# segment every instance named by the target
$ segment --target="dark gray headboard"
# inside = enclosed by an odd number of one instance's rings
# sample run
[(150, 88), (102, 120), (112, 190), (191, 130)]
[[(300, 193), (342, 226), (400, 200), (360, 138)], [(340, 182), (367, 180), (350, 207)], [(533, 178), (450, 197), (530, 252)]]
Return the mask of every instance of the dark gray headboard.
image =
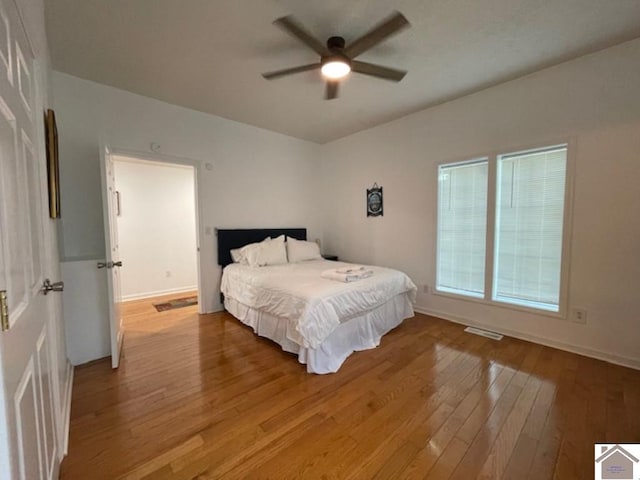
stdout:
[(248, 244), (262, 241), (267, 237), (274, 238), (283, 234), (290, 237), (300, 240), (307, 240), (307, 234), (306, 228), (282, 228), (280, 229), (274, 228), (272, 229), (217, 229), (218, 257), (218, 264), (223, 267), (234, 262), (231, 257), (230, 250), (242, 247)]

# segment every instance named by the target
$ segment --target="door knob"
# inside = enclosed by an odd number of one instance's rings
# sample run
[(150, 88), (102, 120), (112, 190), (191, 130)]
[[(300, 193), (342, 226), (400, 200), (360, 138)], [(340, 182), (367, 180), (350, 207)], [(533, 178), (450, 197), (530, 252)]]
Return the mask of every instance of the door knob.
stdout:
[(56, 282), (52, 284), (49, 279), (45, 279), (42, 289), (43, 294), (46, 295), (51, 291), (60, 292), (64, 291), (64, 282), (62, 281)]
[(113, 262), (109, 261), (107, 262), (98, 262), (97, 264), (97, 268), (100, 269), (105, 268), (110, 269), (114, 267), (122, 267), (123, 265), (122, 261)]

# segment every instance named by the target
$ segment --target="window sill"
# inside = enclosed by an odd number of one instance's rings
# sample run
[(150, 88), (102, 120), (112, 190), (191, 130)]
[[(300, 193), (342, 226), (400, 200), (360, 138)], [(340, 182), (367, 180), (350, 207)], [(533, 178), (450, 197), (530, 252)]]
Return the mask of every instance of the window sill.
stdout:
[(568, 319), (567, 318), (565, 310), (561, 306), (558, 312), (513, 304), (489, 300), (482, 298), (451, 293), (445, 291), (441, 291), (434, 288), (432, 291), (432, 295), (446, 298), (454, 300), (464, 301), (478, 304), (490, 307), (494, 307), (503, 309), (531, 314), (564, 320)]

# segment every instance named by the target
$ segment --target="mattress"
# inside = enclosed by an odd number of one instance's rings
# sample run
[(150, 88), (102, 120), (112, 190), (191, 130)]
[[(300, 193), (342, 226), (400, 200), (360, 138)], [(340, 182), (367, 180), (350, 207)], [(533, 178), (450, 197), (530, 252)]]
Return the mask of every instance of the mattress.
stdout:
[(405, 295), (409, 302), (414, 302), (417, 288), (405, 273), (395, 270), (376, 266), (366, 267), (374, 271), (372, 276), (355, 282), (345, 283), (320, 277), (324, 270), (352, 267), (350, 263), (319, 260), (264, 267), (253, 267), (237, 264), (228, 265), (223, 271), (221, 290), (225, 297), (242, 306), (265, 313), (284, 321), (280, 328), (284, 328), (282, 335), (292, 342), (304, 348), (316, 349), (343, 323), (377, 309), (399, 295)]

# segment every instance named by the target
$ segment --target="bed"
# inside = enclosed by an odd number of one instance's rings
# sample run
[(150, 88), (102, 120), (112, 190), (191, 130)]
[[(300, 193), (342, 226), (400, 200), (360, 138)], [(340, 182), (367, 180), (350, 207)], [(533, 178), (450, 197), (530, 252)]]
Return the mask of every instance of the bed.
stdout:
[(278, 343), (283, 350), (297, 355), (299, 363), (305, 364), (308, 372), (318, 374), (335, 373), (353, 352), (376, 348), (380, 343), (382, 336), (413, 315), (416, 287), (407, 275), (396, 270), (373, 266), (365, 267), (372, 276), (352, 282), (344, 282), (323, 278), (324, 274), (346, 268), (356, 268), (352, 264), (319, 259), (257, 267), (232, 262), (230, 251), (245, 245), (261, 241), (267, 237), (275, 238), (282, 235), (302, 241), (306, 240), (306, 229), (259, 229), (227, 230), (219, 229), (217, 233), (218, 241), (218, 262), (223, 268), (221, 287), (225, 309), (242, 323), (252, 328), (256, 334)]

